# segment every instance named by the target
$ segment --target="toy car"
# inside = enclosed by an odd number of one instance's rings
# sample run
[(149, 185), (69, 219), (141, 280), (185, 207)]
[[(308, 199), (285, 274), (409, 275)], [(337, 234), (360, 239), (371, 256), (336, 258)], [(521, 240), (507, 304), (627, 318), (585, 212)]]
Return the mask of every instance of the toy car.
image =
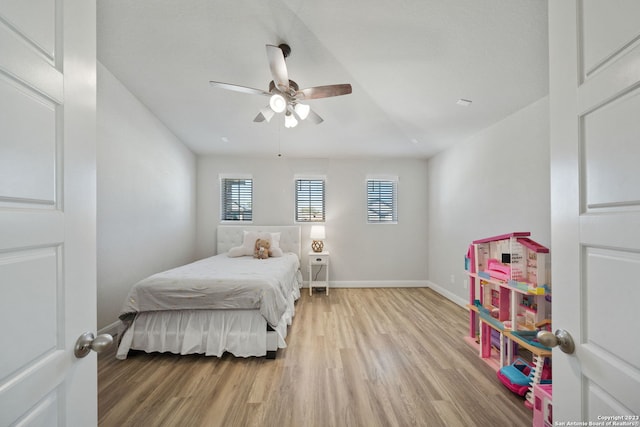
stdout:
[[(533, 367), (531, 365), (521, 358), (517, 358), (512, 364), (503, 367), (497, 371), (497, 377), (509, 390), (521, 396), (525, 396), (532, 382), (533, 372)], [(541, 384), (550, 383), (550, 373), (547, 366), (543, 370)]]

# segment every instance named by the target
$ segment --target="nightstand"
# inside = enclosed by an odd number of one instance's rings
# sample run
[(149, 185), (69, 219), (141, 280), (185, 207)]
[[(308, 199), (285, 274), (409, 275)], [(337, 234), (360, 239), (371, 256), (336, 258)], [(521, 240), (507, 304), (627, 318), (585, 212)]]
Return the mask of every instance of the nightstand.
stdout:
[[(322, 252), (309, 252), (308, 256), (309, 264), (309, 292), (311, 297), (313, 291), (313, 287), (324, 287), (328, 296), (329, 292), (329, 251), (324, 251)], [(324, 281), (317, 280), (319, 275), (324, 273)], [(314, 277), (313, 270), (314, 265), (318, 268)]]

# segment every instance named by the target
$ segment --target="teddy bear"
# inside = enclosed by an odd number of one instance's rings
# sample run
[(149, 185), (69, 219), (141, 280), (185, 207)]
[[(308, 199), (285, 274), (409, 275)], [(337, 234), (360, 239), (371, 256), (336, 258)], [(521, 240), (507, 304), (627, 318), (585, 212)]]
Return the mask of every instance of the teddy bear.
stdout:
[(254, 258), (261, 259), (267, 259), (270, 255), (270, 244), (269, 240), (263, 239), (258, 238), (255, 243), (254, 250)]

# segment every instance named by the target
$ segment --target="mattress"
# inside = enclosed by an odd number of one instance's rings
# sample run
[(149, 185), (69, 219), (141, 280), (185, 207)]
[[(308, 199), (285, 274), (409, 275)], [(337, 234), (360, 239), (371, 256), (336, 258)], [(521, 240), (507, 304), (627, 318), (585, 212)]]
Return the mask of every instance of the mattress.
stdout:
[[(169, 352), (177, 354), (201, 353), (220, 356), (227, 351), (239, 357), (264, 356), (267, 350), (264, 342), (274, 341), (269, 346), (270, 350), (286, 347), (287, 328), (295, 313), (295, 302), (299, 297), (302, 283), (298, 255), (287, 253), (282, 257), (260, 260), (249, 257), (230, 258), (225, 254), (221, 254), (150, 276), (134, 285), (123, 304), (120, 315), (122, 322), (117, 358), (125, 359), (130, 349), (152, 352)], [(274, 331), (267, 333), (267, 323)]]
[(292, 253), (287, 253), (283, 256), (261, 260), (246, 256), (234, 258), (221, 254), (153, 275), (139, 282), (132, 287), (121, 309), (120, 318), (125, 321), (132, 314), (143, 312), (192, 309), (258, 309), (270, 326), (276, 327), (288, 306), (287, 302), (297, 285), (290, 279), (296, 276), (300, 266), (298, 257)]

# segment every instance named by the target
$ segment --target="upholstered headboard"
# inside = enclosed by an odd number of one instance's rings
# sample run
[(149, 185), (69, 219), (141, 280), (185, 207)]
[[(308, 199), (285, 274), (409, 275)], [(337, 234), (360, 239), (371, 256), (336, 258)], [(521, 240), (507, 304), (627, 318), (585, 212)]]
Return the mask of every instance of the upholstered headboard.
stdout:
[(228, 225), (219, 225), (217, 229), (217, 254), (228, 252), (230, 248), (242, 245), (243, 241), (243, 230), (251, 231), (276, 232), (281, 232), (280, 247), (284, 252), (294, 252), (300, 259), (301, 255), (301, 231), (300, 226), (250, 226)]

